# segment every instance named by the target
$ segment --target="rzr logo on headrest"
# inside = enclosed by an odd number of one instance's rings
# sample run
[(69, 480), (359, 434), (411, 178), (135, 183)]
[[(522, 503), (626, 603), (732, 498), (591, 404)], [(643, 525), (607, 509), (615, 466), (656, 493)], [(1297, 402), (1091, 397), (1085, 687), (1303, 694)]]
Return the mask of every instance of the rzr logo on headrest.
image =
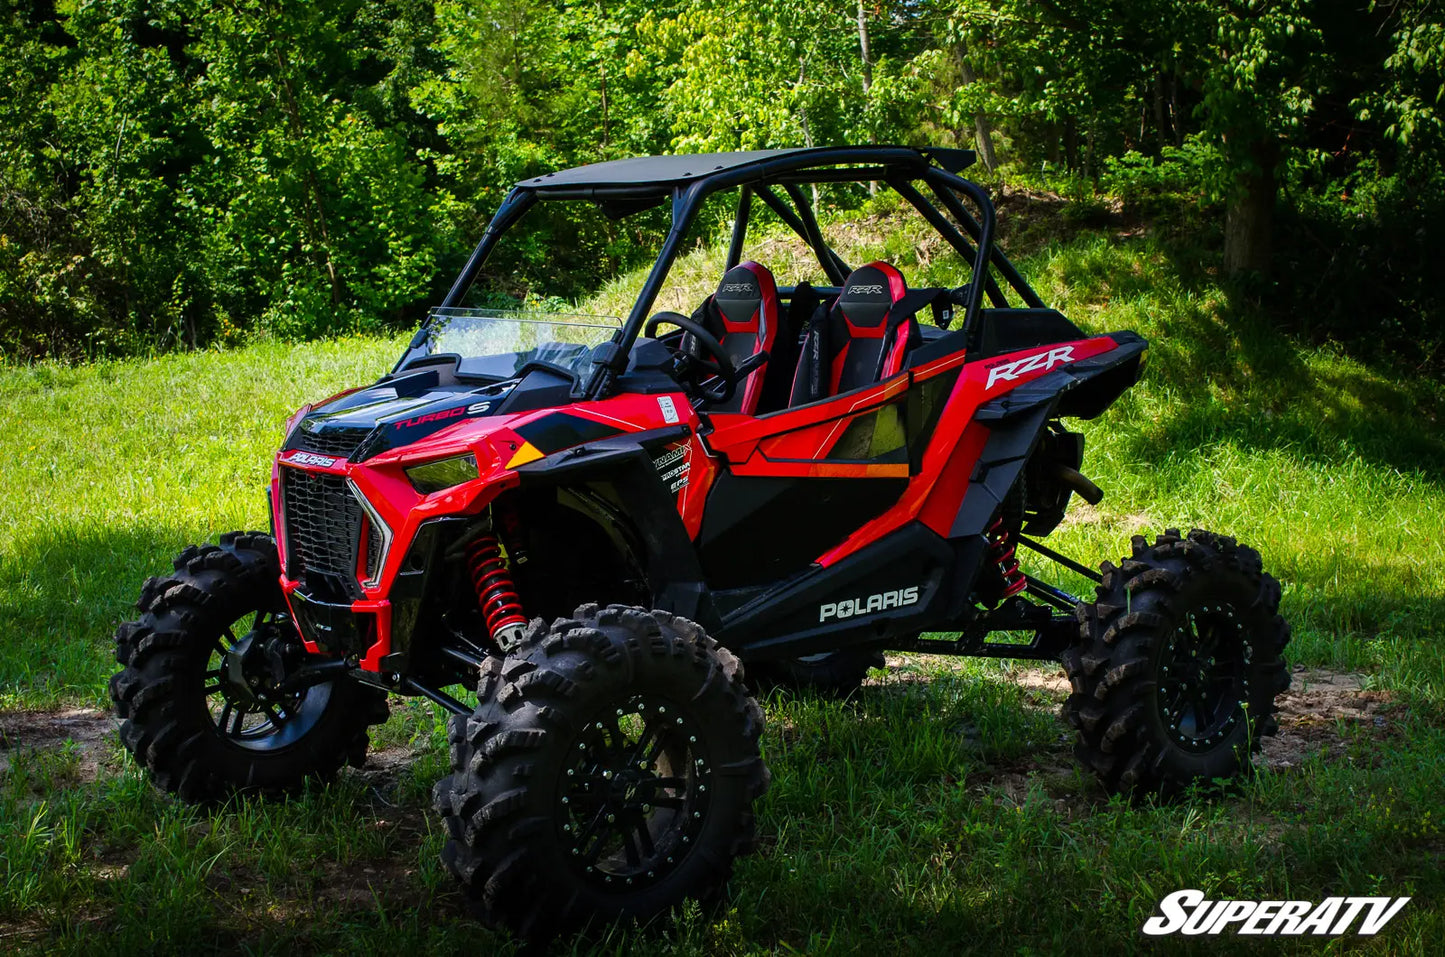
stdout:
[(865, 295), (880, 295), (884, 293), (884, 286), (880, 284), (860, 284), (847, 288), (846, 293), (850, 295), (854, 294)]
[(721, 292), (729, 294), (744, 294), (751, 295), (756, 293), (756, 286), (751, 283), (726, 283), (722, 285)]

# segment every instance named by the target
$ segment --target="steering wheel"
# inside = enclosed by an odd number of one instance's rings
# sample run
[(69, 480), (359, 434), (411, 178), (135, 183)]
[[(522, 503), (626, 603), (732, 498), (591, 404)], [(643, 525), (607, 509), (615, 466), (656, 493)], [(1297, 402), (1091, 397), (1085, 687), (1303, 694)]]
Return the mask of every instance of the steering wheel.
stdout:
[[(688, 317), (676, 312), (664, 311), (656, 314), (648, 320), (642, 333), (649, 338), (656, 338), (657, 327), (664, 322), (686, 331), (708, 354), (705, 358), (679, 348), (675, 348), (673, 375), (686, 389), (707, 402), (725, 402), (733, 395), (740, 375), (717, 337)], [(708, 379), (717, 379), (717, 384), (708, 387), (703, 384)]]

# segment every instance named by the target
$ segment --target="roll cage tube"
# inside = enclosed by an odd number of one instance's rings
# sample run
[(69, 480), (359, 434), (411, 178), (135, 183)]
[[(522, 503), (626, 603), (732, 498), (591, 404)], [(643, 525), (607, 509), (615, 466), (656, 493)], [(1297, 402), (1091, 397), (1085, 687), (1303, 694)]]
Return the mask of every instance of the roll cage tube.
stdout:
[(672, 224), (657, 258), (623, 326), (609, 343), (597, 349), (593, 358), (594, 372), (588, 381), (581, 386), (580, 394), (590, 399), (606, 398), (613, 379), (625, 370), (631, 349), (664, 282), (703, 200), (710, 192), (707, 179), (702, 179), (685, 188), (675, 188), (672, 195)]
[(752, 192), (751, 186), (741, 186), (724, 272), (728, 271), (740, 263), (742, 249), (745, 241), (751, 208)]
[[(650, 205), (671, 198), (672, 222), (659, 254), (624, 324), (612, 339), (594, 352), (592, 373), (579, 383), (575, 394), (595, 399), (607, 396), (616, 377), (625, 371), (629, 354), (706, 196), (741, 186), (727, 257), (729, 267), (739, 262), (755, 198), (760, 199), (793, 231), (811, 247), (828, 279), (840, 286), (851, 269), (826, 243), (801, 186), (813, 183), (884, 181), (914, 207), (972, 267), (972, 277), (964, 305), (965, 344), (974, 350), (982, 329), (979, 320), (984, 294), (997, 307), (1008, 303), (989, 266), (996, 267), (998, 274), (1030, 308), (1045, 308), (1043, 301), (993, 243), (996, 213), (984, 189), (954, 172), (969, 165), (973, 156), (966, 151), (920, 150), (898, 147), (846, 147), (685, 157), (689, 171), (653, 179), (578, 175), (592, 168), (586, 167), (545, 176), (517, 185), (508, 194), (441, 305), (459, 306), (498, 241), (539, 199), (640, 202)], [(914, 184), (921, 179), (973, 242), (971, 243)], [(684, 157), (656, 157), (625, 161), (637, 176), (636, 164), (674, 163)], [(769, 187), (781, 186), (797, 208), (793, 209)], [(705, 173), (690, 171), (713, 160), (724, 160)], [(965, 196), (980, 212), (976, 219), (960, 199)], [(599, 165), (616, 169), (618, 161)], [(417, 332), (423, 336), (430, 319)]]

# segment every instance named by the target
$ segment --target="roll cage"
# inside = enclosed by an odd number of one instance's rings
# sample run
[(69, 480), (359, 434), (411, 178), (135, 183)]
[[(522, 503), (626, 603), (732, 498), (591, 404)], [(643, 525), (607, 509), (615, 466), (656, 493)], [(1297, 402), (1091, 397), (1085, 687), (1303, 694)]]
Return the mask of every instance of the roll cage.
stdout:
[[(738, 265), (755, 199), (763, 203), (811, 248), (830, 283), (840, 287), (851, 268), (826, 242), (803, 187), (816, 184), (882, 182), (915, 208), (971, 267), (971, 280), (961, 291), (966, 349), (977, 349), (982, 331), (980, 315), (985, 294), (993, 307), (1009, 308), (1009, 301), (993, 272), (1000, 276), (1027, 309), (1044, 309), (1045, 304), (993, 242), (996, 218), (991, 200), (979, 185), (958, 175), (976, 160), (971, 150), (875, 146), (778, 149), (730, 153), (669, 155), (609, 161), (551, 173), (520, 182), (508, 193), (440, 307), (459, 307), (499, 239), (539, 201), (591, 201), (615, 220), (671, 202), (671, 223), (657, 257), (627, 317), (614, 338), (594, 351), (592, 371), (579, 382), (578, 398), (601, 399), (611, 394), (613, 382), (627, 368), (628, 356), (706, 198), (717, 192), (740, 189), (725, 269)], [(778, 292), (786, 298), (793, 290), (783, 286)], [(977, 216), (968, 210), (964, 198), (976, 208)], [(914, 184), (924, 183), (933, 199)]]

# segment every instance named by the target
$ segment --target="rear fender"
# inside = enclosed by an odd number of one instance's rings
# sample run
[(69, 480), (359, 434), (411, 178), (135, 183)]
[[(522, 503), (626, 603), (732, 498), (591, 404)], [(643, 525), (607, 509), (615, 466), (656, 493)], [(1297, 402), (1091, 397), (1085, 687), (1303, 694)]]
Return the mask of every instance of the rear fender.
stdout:
[(989, 435), (972, 474), (965, 494), (948, 532), (951, 539), (982, 535), (1037, 447), (1050, 420), (1063, 417), (1092, 418), (1100, 414), (1139, 379), (1148, 342), (1132, 332), (1118, 332), (1108, 336), (1117, 344), (1113, 349), (1066, 365), (1025, 383), (980, 405), (973, 420), (988, 427)]

